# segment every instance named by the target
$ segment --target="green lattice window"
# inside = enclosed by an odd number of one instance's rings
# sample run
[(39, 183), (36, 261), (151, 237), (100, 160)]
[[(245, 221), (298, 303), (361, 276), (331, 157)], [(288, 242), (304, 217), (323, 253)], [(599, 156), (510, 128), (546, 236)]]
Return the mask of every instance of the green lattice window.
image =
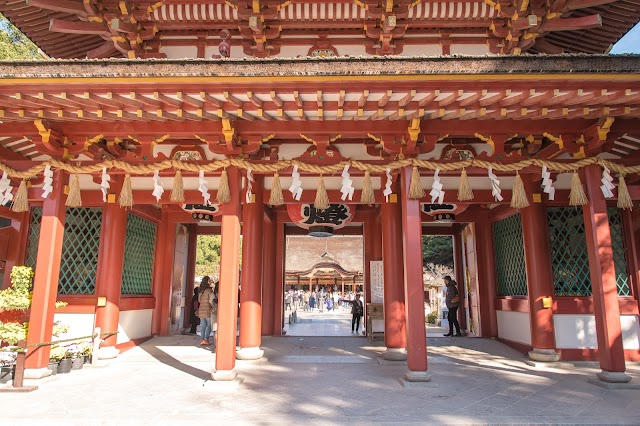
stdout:
[(59, 281), (58, 294), (94, 294), (95, 288), (102, 215), (102, 208), (67, 208), (66, 213), (65, 225)]
[(42, 207), (34, 207), (31, 211), (31, 216), (25, 261), (25, 265), (30, 267), (35, 270), (35, 266), (38, 252), (38, 245), (42, 215)]
[[(65, 229), (63, 239), (62, 259), (60, 269), (58, 294), (93, 294), (95, 289), (96, 272), (102, 212), (99, 208), (66, 209)], [(25, 264), (35, 269), (36, 265), (39, 238), (42, 216), (42, 207), (32, 208), (30, 226)]]
[(619, 209), (612, 207), (608, 208), (608, 213), (613, 252), (616, 278), (617, 287), (619, 296), (631, 296), (631, 289), (626, 259), (623, 233), (622, 218)]
[(150, 294), (152, 286), (152, 278), (156, 233), (156, 224), (152, 222), (129, 213), (127, 222), (122, 285), (122, 294)]
[(493, 230), (495, 261), (498, 290), (498, 296), (527, 296), (527, 286), (522, 232), (521, 219), (519, 214), (517, 214), (493, 223)]
[(547, 208), (547, 218), (549, 230), (549, 236), (555, 296), (592, 296), (589, 262), (585, 234), (583, 215), (582, 209), (570, 207)]

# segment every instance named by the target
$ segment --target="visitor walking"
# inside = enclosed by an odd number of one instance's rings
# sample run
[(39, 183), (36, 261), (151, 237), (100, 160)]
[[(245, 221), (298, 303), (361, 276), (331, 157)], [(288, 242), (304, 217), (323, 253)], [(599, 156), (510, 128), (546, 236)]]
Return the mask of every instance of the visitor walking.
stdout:
[(362, 316), (364, 311), (362, 302), (360, 299), (360, 294), (356, 294), (355, 299), (351, 302), (352, 306), (351, 312), (352, 316), (352, 332), (358, 333)]
[(316, 293), (314, 292), (312, 292), (310, 297), (309, 302), (311, 312), (313, 312), (315, 306), (316, 298)]
[(457, 284), (450, 276), (445, 276), (444, 280), (446, 287), (446, 295), (445, 300), (448, 311), (449, 332), (443, 336), (449, 337), (453, 335), (454, 325), (456, 331), (455, 336), (462, 336), (457, 317), (457, 313), (460, 299)]
[(198, 309), (198, 317), (200, 318), (201, 326), (201, 338), (200, 345), (207, 346), (210, 344), (209, 340), (209, 335), (211, 331), (211, 317), (213, 293), (210, 284), (210, 278), (206, 275), (200, 285), (200, 289), (198, 297), (199, 308)]
[(195, 287), (191, 302), (190, 317), (190, 323), (191, 327), (189, 333), (190, 334), (197, 334), (197, 327), (200, 323), (200, 320), (198, 316), (199, 303), (198, 302), (198, 287)]

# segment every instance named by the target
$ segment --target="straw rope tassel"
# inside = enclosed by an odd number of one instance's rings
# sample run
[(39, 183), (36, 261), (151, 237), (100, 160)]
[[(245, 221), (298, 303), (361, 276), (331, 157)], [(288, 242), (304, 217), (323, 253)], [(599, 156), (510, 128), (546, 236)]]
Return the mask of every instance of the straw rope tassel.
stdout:
[(221, 204), (229, 203), (231, 201), (231, 197), (227, 172), (225, 168), (221, 174), (220, 178), (218, 191), (217, 193), (216, 200)]
[(26, 180), (22, 180), (19, 186), (15, 197), (13, 201), (12, 211), (18, 213), (26, 212), (29, 211), (28, 198), (28, 193), (27, 189)]
[(569, 202), (570, 206), (582, 206), (588, 203), (588, 199), (584, 190), (579, 176), (577, 171), (574, 171), (572, 178), (570, 193)]
[(424, 197), (425, 193), (422, 187), (420, 179), (420, 175), (418, 167), (414, 166), (411, 177), (409, 192), (409, 199), (420, 199)]
[(329, 206), (329, 198), (325, 186), (322, 174), (320, 177), (319, 186), (317, 190), (315, 199), (314, 206), (317, 210), (326, 210)]
[(375, 203), (375, 199), (374, 192), (372, 186), (372, 182), (371, 177), (369, 171), (365, 171), (362, 193), (361, 194), (361, 203), (370, 205)]
[(177, 170), (174, 178), (172, 190), (170, 198), (171, 202), (184, 203), (185, 199), (184, 194), (184, 185), (181, 170)]
[(459, 201), (468, 201), (473, 200), (474, 197), (469, 180), (465, 169), (463, 168), (461, 173), (458, 192), (457, 197)]
[(284, 199), (281, 185), (279, 175), (278, 173), (275, 173), (271, 187), (270, 196), (268, 204), (271, 206), (280, 206), (284, 204)]
[(523, 182), (519, 173), (516, 173), (515, 181), (513, 185), (511, 201), (510, 207), (520, 209), (528, 207), (530, 205), (524, 188)]
[(127, 208), (131, 208), (133, 204), (133, 196), (132, 192), (131, 175), (126, 173), (122, 187), (119, 198), (119, 203), (121, 207)]
[(632, 210), (633, 204), (630, 194), (627, 187), (625, 179), (624, 174), (619, 174), (618, 193), (618, 198), (617, 207), (621, 209), (627, 209)]
[(73, 208), (77, 208), (82, 206), (82, 202), (81, 198), (79, 178), (77, 175), (74, 175), (70, 185), (69, 192), (66, 201), (65, 206)]

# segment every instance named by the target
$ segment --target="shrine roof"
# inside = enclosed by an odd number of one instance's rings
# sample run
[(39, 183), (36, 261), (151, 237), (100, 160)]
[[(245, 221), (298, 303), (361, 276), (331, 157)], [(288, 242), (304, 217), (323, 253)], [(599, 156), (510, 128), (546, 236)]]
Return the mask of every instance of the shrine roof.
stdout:
[(129, 1), (101, 0), (0, 0), (0, 11), (51, 57), (66, 58), (123, 56), (128, 57), (157, 57), (167, 54), (161, 50), (169, 46), (192, 47), (198, 45), (213, 48), (220, 42), (218, 35), (221, 30), (228, 30), (230, 46), (248, 56), (276, 56), (289, 48), (302, 46), (335, 51), (347, 45), (373, 55), (400, 54), (414, 46), (467, 45), (483, 46), (493, 53), (604, 53), (640, 20), (640, 7), (637, 0), (568, 0), (548, 2), (543, 1), (487, 0), (432, 0), (426, 1), (398, 0), (385, 5), (379, 0), (294, 0), (290, 1), (212, 0), (205, 2), (194, 0)]
[(329, 238), (321, 238), (294, 236), (288, 236), (286, 239), (286, 260), (285, 267), (287, 273), (309, 273), (315, 268), (323, 265), (326, 267), (334, 262), (326, 262), (326, 257), (322, 256), (329, 252), (331, 259), (344, 270), (342, 271), (349, 274), (363, 271), (363, 237), (358, 237), (336, 236)]
[(105, 78), (162, 77), (217, 77), (340, 76), (447, 75), (518, 74), (555, 74), (640, 73), (640, 55), (608, 55), (562, 54), (558, 55), (453, 56), (425, 57), (352, 57), (324, 58), (220, 59), (215, 60), (195, 59), (115, 59), (27, 61), (0, 61), (0, 78)]

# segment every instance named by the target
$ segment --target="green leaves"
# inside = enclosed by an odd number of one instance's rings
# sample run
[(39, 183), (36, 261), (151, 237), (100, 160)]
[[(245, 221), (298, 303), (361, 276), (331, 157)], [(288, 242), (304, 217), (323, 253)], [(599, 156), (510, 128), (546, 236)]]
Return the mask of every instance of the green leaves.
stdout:
[(0, 60), (24, 60), (37, 59), (41, 60), (45, 58), (44, 54), (39, 51), (38, 47), (14, 26), (0, 13)]

